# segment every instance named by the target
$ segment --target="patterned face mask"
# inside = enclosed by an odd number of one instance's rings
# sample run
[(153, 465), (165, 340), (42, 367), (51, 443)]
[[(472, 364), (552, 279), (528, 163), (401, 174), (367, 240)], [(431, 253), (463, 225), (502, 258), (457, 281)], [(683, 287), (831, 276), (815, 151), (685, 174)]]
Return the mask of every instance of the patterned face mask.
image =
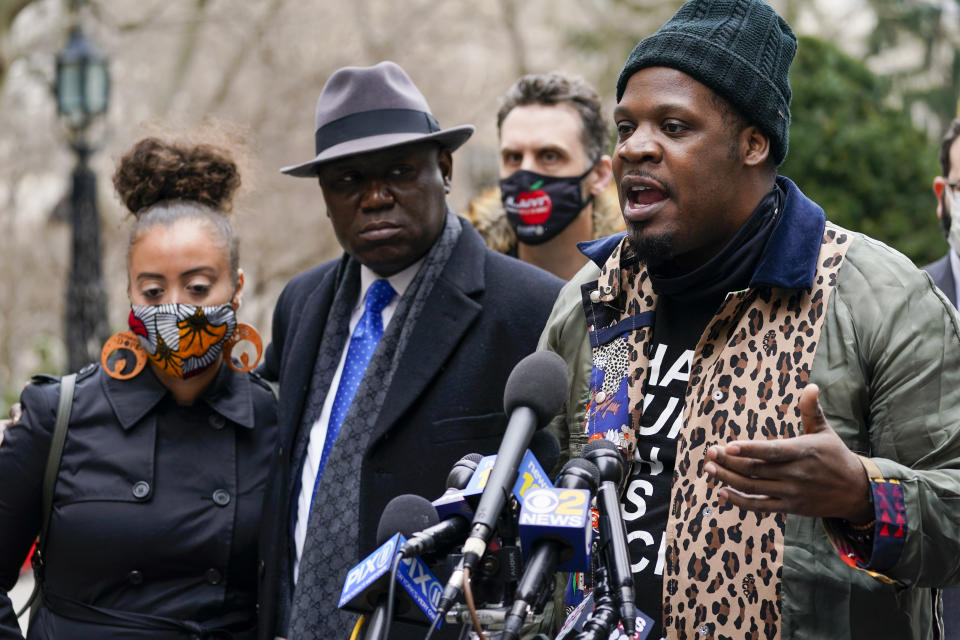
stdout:
[(154, 305), (132, 305), (128, 321), (131, 331), (137, 335), (149, 358), (164, 372), (172, 376), (187, 379), (200, 373), (216, 362), (223, 350), (224, 344), (236, 330), (236, 318), (234, 308), (229, 304), (214, 306), (199, 306), (177, 303)]

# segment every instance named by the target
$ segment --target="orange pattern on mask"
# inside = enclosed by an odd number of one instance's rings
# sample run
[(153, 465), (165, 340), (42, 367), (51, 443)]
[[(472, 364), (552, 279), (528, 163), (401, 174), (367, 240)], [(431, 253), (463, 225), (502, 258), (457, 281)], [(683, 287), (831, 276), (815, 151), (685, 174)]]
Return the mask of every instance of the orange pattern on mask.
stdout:
[(213, 346), (224, 339), (227, 328), (227, 324), (215, 325), (210, 325), (202, 310), (198, 308), (194, 314), (185, 320), (178, 323), (180, 344), (180, 348), (178, 354), (181, 360), (196, 356), (202, 356)]

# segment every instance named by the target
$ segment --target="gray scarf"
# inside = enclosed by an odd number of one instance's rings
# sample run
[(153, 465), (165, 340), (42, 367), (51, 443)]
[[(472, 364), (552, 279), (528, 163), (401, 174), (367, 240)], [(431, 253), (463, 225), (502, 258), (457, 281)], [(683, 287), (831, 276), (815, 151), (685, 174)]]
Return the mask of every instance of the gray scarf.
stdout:
[[(317, 488), (308, 522), (307, 534), (299, 566), (299, 574), (290, 613), (289, 640), (324, 639), (347, 636), (357, 616), (339, 611), (337, 605), (347, 571), (359, 560), (357, 534), (359, 527), (359, 481), (363, 458), (394, 374), (433, 286), (442, 274), (461, 233), (461, 222), (449, 209), (444, 229), (409, 287), (399, 301), (393, 317), (374, 353), (342, 425)], [(319, 416), (334, 373), (347, 340), (348, 322), (353, 304), (359, 294), (359, 265), (351, 258), (348, 262), (334, 299), (321, 342), (295, 453), (297, 461), (303, 456), (311, 427)]]

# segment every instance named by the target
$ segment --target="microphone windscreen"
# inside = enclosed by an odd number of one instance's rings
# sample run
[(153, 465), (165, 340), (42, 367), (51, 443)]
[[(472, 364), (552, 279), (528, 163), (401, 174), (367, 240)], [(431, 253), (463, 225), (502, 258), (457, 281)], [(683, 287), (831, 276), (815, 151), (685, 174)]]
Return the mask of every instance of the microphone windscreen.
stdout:
[(625, 466), (624, 456), (617, 445), (611, 441), (601, 438), (590, 441), (584, 446), (581, 455), (595, 464), (599, 468), (602, 481), (610, 481), (616, 484), (620, 483), (624, 472)]
[(524, 357), (512, 370), (505, 385), (504, 398), (505, 413), (510, 416), (517, 407), (527, 407), (533, 410), (536, 415), (538, 428), (543, 427), (562, 410), (568, 389), (568, 371), (566, 363), (560, 355), (550, 351), (539, 351)]
[(589, 483), (591, 487), (591, 493), (595, 493), (600, 483), (600, 472), (596, 465), (589, 461), (582, 458), (575, 458), (568, 461), (562, 468), (557, 478), (556, 487), (564, 487), (571, 486), (564, 482), (566, 476), (568, 480), (579, 477), (583, 479)]
[(545, 472), (550, 475), (558, 460), (560, 455), (560, 443), (556, 436), (550, 431), (545, 429), (535, 432), (531, 440), (529, 448), (536, 458)]
[(457, 461), (447, 476), (445, 488), (448, 489), (452, 488), (463, 489), (469, 481), (483, 457), (480, 453), (470, 453), (465, 455)]
[(403, 494), (391, 499), (385, 507), (379, 522), (377, 532), (377, 546), (381, 545), (398, 532), (408, 539), (415, 533), (438, 523), (439, 519), (436, 510), (428, 499), (413, 494)]

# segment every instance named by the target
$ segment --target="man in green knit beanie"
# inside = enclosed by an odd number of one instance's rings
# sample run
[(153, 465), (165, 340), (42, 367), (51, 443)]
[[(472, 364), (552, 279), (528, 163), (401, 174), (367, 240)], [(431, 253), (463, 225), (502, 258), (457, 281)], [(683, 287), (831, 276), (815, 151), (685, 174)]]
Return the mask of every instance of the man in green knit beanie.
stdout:
[(692, 639), (941, 638), (939, 588), (960, 581), (960, 333), (951, 306), (906, 258), (876, 241), (828, 222), (823, 210), (777, 170), (788, 151), (791, 91), (788, 74), (798, 43), (789, 25), (761, 0), (692, 0), (631, 52), (618, 79), (614, 117), (618, 141), (611, 161), (627, 232), (581, 245), (590, 262), (562, 289), (539, 345), (563, 355), (571, 370), (571, 388), (565, 411), (550, 424), (568, 455), (577, 456), (589, 439), (615, 441), (630, 464), (620, 491), (637, 606), (647, 638)]

